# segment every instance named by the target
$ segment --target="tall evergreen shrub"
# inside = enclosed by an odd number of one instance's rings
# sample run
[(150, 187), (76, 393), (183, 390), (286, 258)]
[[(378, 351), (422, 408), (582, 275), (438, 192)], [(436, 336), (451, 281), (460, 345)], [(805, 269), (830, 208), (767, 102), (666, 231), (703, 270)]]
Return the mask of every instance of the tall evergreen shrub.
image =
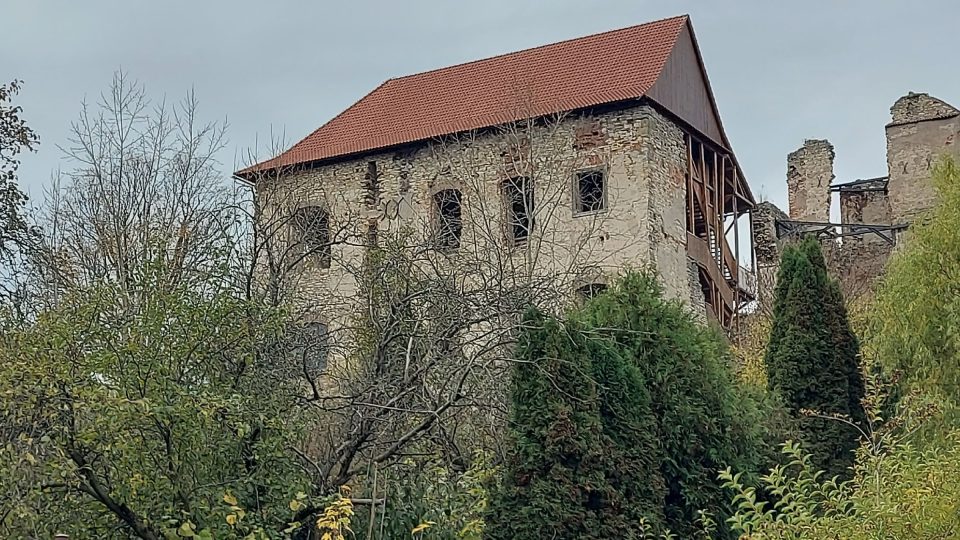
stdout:
[(666, 526), (681, 538), (694, 538), (700, 510), (706, 510), (717, 520), (725, 519), (732, 511), (717, 476), (721, 469), (731, 466), (740, 471), (759, 472), (764, 465), (763, 414), (759, 405), (738, 387), (733, 372), (732, 359), (724, 339), (718, 333), (695, 322), (681, 303), (664, 299), (662, 290), (653, 274), (629, 273), (605, 294), (588, 303), (579, 317), (594, 334), (607, 337), (637, 371), (651, 402), (657, 439), (656, 450), (658, 472), (665, 485), (663, 512)]
[(841, 421), (820, 416), (837, 416), (860, 423), (864, 417), (861, 401), (864, 393), (864, 386), (858, 362), (859, 344), (849, 325), (842, 295), (837, 283), (828, 276), (825, 262), (818, 240), (810, 236), (796, 245), (787, 247), (783, 253), (775, 291), (772, 329), (765, 360), (769, 388), (781, 396), (789, 410), (798, 418), (802, 444), (812, 455), (814, 465), (828, 474), (846, 479), (851, 476), (859, 434), (858, 430)]
[(611, 538), (638, 538), (642, 522), (659, 529), (662, 494), (656, 472), (656, 444), (649, 415), (649, 400), (636, 373), (603, 338), (590, 338), (575, 322), (563, 322), (532, 312), (525, 319), (516, 356), (517, 360), (512, 385), (511, 442), (513, 447), (506, 464), (502, 486), (492, 498), (485, 532), (486, 538), (520, 540), (548, 538), (604, 539)]

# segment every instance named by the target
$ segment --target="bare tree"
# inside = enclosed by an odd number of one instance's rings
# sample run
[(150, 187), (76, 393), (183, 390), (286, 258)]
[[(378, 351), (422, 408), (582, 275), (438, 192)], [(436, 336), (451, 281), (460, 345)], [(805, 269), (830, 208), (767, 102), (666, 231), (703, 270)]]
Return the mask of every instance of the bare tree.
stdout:
[[(408, 460), (436, 459), (462, 472), (476, 447), (499, 449), (505, 427), (507, 371), (522, 312), (532, 304), (556, 311), (568, 306), (580, 286), (602, 284), (606, 272), (620, 264), (606, 242), (629, 250), (638, 239), (606, 225), (617, 193), (604, 190), (580, 202), (570, 193), (579, 172), (594, 172), (598, 183), (609, 164), (597, 147), (599, 124), (589, 117), (556, 116), (518, 121), (495, 128), (452, 135), (394, 154), (389, 175), (378, 169), (379, 160), (358, 160), (321, 171), (272, 162), (245, 170), (242, 178), (252, 187), (255, 228), (249, 283), (270, 298), (292, 306), (306, 329), (314, 319), (324, 321), (324, 337), (309, 354), (299, 345), (294, 356), (306, 389), (301, 404), (316, 415), (314, 436), (297, 450), (318, 489), (330, 491), (345, 483), (365, 482), (369, 500), (389, 492), (390, 469)], [(299, 227), (298, 212), (315, 206), (326, 212), (323, 224), (312, 231)], [(320, 355), (325, 369), (315, 369)]]
[(147, 272), (163, 267), (170, 287), (203, 275), (225, 272), (215, 266), (219, 252), (236, 244), (234, 223), (230, 222), (231, 191), (220, 175), (215, 155), (225, 146), (225, 123), (202, 123), (197, 116), (198, 101), (192, 91), (178, 104), (151, 103), (141, 86), (120, 71), (95, 106), (84, 102), (79, 118), (72, 123), (69, 144), (62, 149), (71, 167), (51, 185), (41, 221), (44, 231), (44, 259), (37, 264), (49, 303), (63, 290), (107, 281), (131, 287)]

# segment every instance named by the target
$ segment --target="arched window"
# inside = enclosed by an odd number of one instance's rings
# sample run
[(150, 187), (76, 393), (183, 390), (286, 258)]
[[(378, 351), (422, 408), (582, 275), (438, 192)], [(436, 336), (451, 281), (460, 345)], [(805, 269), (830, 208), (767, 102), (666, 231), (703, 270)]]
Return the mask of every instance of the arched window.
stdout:
[(331, 243), (328, 212), (320, 206), (306, 206), (296, 210), (293, 216), (293, 225), (297, 233), (299, 244), (303, 247), (305, 255), (317, 257), (320, 268), (329, 268), (331, 264)]
[(508, 240), (515, 244), (524, 243), (530, 236), (534, 222), (534, 199), (533, 184), (530, 178), (521, 176), (509, 179), (503, 183), (503, 190), (507, 213), (507, 231)]
[(435, 193), (433, 197), (437, 222), (436, 227), (436, 244), (439, 249), (457, 249), (460, 245), (462, 229), (462, 195), (460, 190), (454, 189), (444, 189)]

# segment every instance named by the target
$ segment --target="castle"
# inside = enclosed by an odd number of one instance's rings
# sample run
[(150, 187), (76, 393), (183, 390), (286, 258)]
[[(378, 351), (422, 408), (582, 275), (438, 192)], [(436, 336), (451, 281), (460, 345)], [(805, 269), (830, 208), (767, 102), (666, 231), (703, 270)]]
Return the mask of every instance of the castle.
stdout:
[[(806, 140), (801, 147), (787, 156), (788, 214), (770, 203), (760, 203), (754, 216), (753, 231), (761, 289), (761, 297), (770, 293), (783, 244), (800, 235), (815, 234), (824, 239), (825, 252), (832, 271), (840, 280), (848, 296), (867, 292), (883, 270), (889, 256), (910, 225), (926, 210), (934, 206), (936, 194), (931, 179), (932, 168), (942, 156), (960, 157), (960, 147), (957, 140), (960, 135), (960, 110), (928, 94), (911, 92), (897, 100), (891, 108), (891, 120), (886, 126), (888, 176), (836, 183), (833, 172), (834, 148), (827, 140)], [(832, 193), (838, 193), (840, 222), (830, 222)]]
[(743, 263), (752, 257), (737, 239), (750, 233), (748, 218), (756, 203), (723, 128), (689, 17), (681, 16), (386, 81), (354, 105), (276, 157), (236, 172), (237, 177), (254, 185), (259, 196), (270, 199), (258, 211), (262, 221), (289, 216), (283, 243), (298, 262), (297, 303), (319, 306), (314, 323), (323, 332), (345, 331), (365, 254), (389, 235), (406, 234), (406, 244), (437, 272), (468, 276), (465, 282), (497, 288), (490, 302), (533, 288), (553, 294), (552, 302), (594, 294), (625, 267), (653, 267), (661, 277), (667, 295), (684, 301), (699, 318), (728, 326), (742, 307), (755, 299), (755, 279)]

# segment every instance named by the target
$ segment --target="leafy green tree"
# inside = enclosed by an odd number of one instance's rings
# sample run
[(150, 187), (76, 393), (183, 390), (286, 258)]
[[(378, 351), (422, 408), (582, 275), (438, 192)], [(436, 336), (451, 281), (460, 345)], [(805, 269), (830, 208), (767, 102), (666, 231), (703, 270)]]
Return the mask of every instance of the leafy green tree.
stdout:
[[(625, 452), (620, 450), (610, 434), (605, 432), (602, 411), (612, 412), (609, 404), (601, 405), (599, 385), (591, 360), (592, 353), (604, 355), (603, 344), (590, 343), (575, 323), (566, 324), (538, 313), (526, 316), (518, 348), (516, 369), (513, 380), (511, 426), (513, 450), (507, 463), (503, 483), (491, 502), (491, 513), (485, 529), (487, 538), (498, 539), (580, 538), (637, 538), (641, 518), (656, 519), (655, 515), (641, 515), (643, 510), (654, 511), (656, 507), (643, 499), (631, 500), (626, 497), (625, 479), (616, 480), (617, 473), (628, 472), (637, 477), (655, 478), (653, 471), (640, 465), (634, 471), (623, 471)], [(608, 427), (617, 421), (630, 422), (629, 417), (608, 421)]]
[(683, 537), (692, 537), (702, 510), (722, 518), (732, 513), (715, 475), (721, 468), (736, 463), (740, 470), (759, 471), (764, 460), (763, 408), (749, 395), (741, 391), (734, 378), (731, 358), (725, 342), (719, 334), (697, 324), (681, 302), (664, 300), (661, 287), (652, 273), (629, 273), (607, 292), (588, 303), (580, 317), (593, 334), (610, 339), (618, 351), (638, 373), (652, 404), (655, 441), (646, 442), (642, 452), (657, 457), (656, 466), (664, 483), (665, 493), (662, 512), (667, 529)]
[(780, 395), (791, 412), (798, 417), (803, 445), (812, 453), (814, 466), (826, 471), (831, 476), (850, 478), (860, 431), (837, 418), (861, 424), (864, 417), (861, 403), (864, 387), (858, 362), (859, 344), (848, 323), (841, 293), (837, 284), (829, 278), (819, 243), (815, 238), (809, 237), (796, 245), (787, 247), (783, 254), (774, 297), (773, 322), (765, 360), (769, 388)]
[(23, 211), (28, 197), (18, 187), (17, 172), (20, 164), (19, 155), (24, 151), (34, 151), (39, 143), (39, 138), (22, 117), (22, 107), (13, 104), (13, 99), (20, 91), (22, 82), (15, 80), (8, 84), (0, 85), (0, 300), (4, 305), (0, 305), (0, 309), (9, 308), (20, 314), (24, 300), (22, 290), (19, 286), (18, 266), (23, 253), (36, 241), (37, 231), (27, 220)]
[(906, 234), (904, 244), (893, 256), (878, 291), (873, 311), (870, 317), (865, 343), (871, 355), (877, 357), (887, 372), (899, 372), (902, 376), (902, 394), (923, 393), (922, 399), (933, 400), (945, 408), (946, 420), (956, 426), (958, 415), (957, 390), (960, 386), (960, 169), (953, 160), (944, 160), (934, 169), (933, 180), (939, 194), (939, 203), (926, 215), (914, 222)]
[(33, 325), (4, 333), (0, 341), (0, 430), (4, 443), (0, 456), (0, 536), (8, 538), (50, 538), (54, 532), (68, 532), (72, 538), (243, 538), (252, 533), (280, 538), (295, 508), (306, 504), (301, 469), (288, 449), (304, 435), (296, 408), (290, 407), (299, 391), (292, 376), (262, 352), (280, 335), (281, 314), (263, 309), (217, 288), (215, 282), (202, 292), (160, 286), (144, 276), (142, 293), (134, 295), (120, 286), (102, 286), (70, 294), (58, 309), (40, 314)]
[[(924, 449), (912, 443), (913, 431), (934, 419), (928, 407), (909, 405), (900, 408), (896, 416), (887, 419), (882, 413), (891, 397), (892, 383), (876, 372), (868, 372), (865, 402), (867, 425), (857, 456), (853, 480), (838, 483), (816, 468), (809, 454), (798, 443), (788, 442), (783, 445), (781, 465), (775, 466), (758, 487), (744, 484), (740, 475), (728, 470), (721, 472), (721, 478), (732, 492), (737, 513), (726, 522), (730, 529), (741, 537), (759, 540), (810, 540), (828, 538), (856, 540), (887, 538), (914, 540), (957, 537), (960, 527), (956, 501), (960, 494), (960, 434), (955, 430), (942, 430), (942, 444)], [(758, 496), (758, 490), (778, 495), (771, 503)]]

